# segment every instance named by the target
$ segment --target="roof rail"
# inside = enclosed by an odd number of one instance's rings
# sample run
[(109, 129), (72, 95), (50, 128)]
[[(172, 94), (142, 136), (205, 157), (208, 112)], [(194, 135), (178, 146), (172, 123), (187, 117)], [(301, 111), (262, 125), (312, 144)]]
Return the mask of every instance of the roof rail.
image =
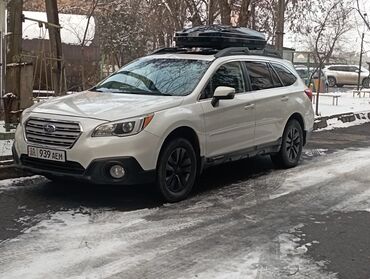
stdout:
[(226, 48), (221, 50), (215, 54), (215, 56), (216, 58), (233, 55), (246, 55), (250, 54), (250, 52), (249, 48), (245, 47), (229, 47), (231, 48)]
[(209, 48), (185, 48), (172, 47), (168, 48), (162, 48), (154, 51), (149, 55), (162, 54), (168, 54), (172, 53), (185, 54), (194, 54), (213, 55), (217, 58), (229, 56), (234, 55), (256, 55), (273, 57), (277, 58), (281, 58), (279, 52), (273, 49), (266, 48), (262, 50), (251, 50), (246, 47), (233, 47), (227, 48), (220, 50)]

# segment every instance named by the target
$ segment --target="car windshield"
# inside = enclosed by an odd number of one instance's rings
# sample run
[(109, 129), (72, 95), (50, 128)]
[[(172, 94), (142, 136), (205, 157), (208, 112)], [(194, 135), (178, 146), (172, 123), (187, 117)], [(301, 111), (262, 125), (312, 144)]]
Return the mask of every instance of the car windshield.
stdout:
[(182, 59), (161, 59), (148, 57), (137, 60), (132, 63), (127, 65), (112, 75), (91, 90), (93, 91), (114, 93), (137, 94), (175, 96), (184, 96), (190, 94), (194, 89), (211, 63), (210, 61)]

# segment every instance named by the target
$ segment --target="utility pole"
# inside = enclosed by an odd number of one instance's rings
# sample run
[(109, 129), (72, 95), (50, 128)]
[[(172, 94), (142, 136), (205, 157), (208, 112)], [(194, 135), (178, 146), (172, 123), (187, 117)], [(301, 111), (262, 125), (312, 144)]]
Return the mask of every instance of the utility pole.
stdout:
[(285, 17), (284, 19), (285, 13), (285, 0), (278, 0), (277, 13), (277, 22), (275, 38), (275, 45), (276, 49), (280, 52), (281, 56), (283, 54), (284, 38), (284, 29)]
[(49, 38), (51, 45), (51, 57), (53, 58), (52, 69), (52, 79), (54, 91), (56, 96), (64, 95), (66, 90), (64, 85), (65, 77), (63, 60), (62, 49), (62, 45), (60, 33), (60, 28), (55, 26), (60, 26), (59, 21), (58, 11), (57, 0), (45, 0), (46, 10), (48, 22), (52, 24), (47, 26), (49, 33)]
[[(4, 94), (5, 88), (5, 71), (6, 67), (5, 66), (6, 62), (5, 55), (5, 42), (4, 44), (6, 29), (6, 4), (5, 0), (0, 0), (0, 99), (1, 101)], [(2, 103), (0, 103), (1, 107)]]
[[(361, 78), (361, 70), (362, 66), (363, 50), (364, 38), (365, 34), (363, 31), (361, 39), (361, 46), (360, 57), (359, 66), (358, 79), (357, 86), (357, 90), (358, 92), (360, 88)], [(358, 11), (364, 22), (369, 31), (370, 31), (370, 25), (367, 19), (367, 13), (362, 14), (360, 10), (358, 9)], [(359, 7), (359, 2), (357, 2), (358, 7)]]
[(361, 78), (362, 60), (363, 54), (363, 49), (364, 39), (365, 33), (362, 33), (361, 42), (361, 49), (360, 53), (359, 68), (358, 75), (357, 90), (359, 93), (360, 88)]

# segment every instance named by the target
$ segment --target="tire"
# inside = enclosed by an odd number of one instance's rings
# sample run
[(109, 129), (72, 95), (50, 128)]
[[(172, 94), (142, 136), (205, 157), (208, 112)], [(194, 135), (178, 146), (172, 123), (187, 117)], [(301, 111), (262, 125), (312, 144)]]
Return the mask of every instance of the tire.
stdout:
[(365, 88), (370, 88), (370, 78), (365, 78), (362, 83), (362, 86)]
[(335, 87), (337, 82), (336, 83), (336, 79), (333, 77), (329, 77), (327, 78), (328, 86), (331, 87)]
[(297, 120), (294, 119), (289, 121), (284, 130), (281, 147), (280, 146), (280, 151), (276, 154), (272, 154), (271, 157), (272, 160), (275, 165), (282, 168), (291, 168), (297, 166), (301, 157), (302, 152), (303, 148), (303, 133), (302, 128), (300, 124)]
[(196, 153), (191, 143), (187, 140), (183, 138), (178, 138), (166, 143), (162, 150), (158, 161), (157, 172), (157, 186), (161, 195), (165, 201), (173, 203), (186, 199), (190, 193), (195, 183), (197, 175), (197, 169), (198, 161)]

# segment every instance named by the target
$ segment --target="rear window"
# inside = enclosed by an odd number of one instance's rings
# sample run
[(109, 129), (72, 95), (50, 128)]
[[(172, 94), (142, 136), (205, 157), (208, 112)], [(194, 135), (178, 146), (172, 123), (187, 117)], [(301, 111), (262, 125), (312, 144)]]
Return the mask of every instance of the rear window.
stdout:
[(294, 84), (297, 80), (296, 76), (286, 68), (283, 66), (278, 64), (274, 64), (274, 62), (272, 65), (274, 69), (277, 73), (284, 85), (285, 86), (289, 86)]
[(252, 90), (256, 91), (257, 90), (269, 89), (275, 87), (271, 77), (270, 71), (268, 66), (266, 63), (258, 62), (245, 62), (246, 67), (248, 71), (249, 76)]

